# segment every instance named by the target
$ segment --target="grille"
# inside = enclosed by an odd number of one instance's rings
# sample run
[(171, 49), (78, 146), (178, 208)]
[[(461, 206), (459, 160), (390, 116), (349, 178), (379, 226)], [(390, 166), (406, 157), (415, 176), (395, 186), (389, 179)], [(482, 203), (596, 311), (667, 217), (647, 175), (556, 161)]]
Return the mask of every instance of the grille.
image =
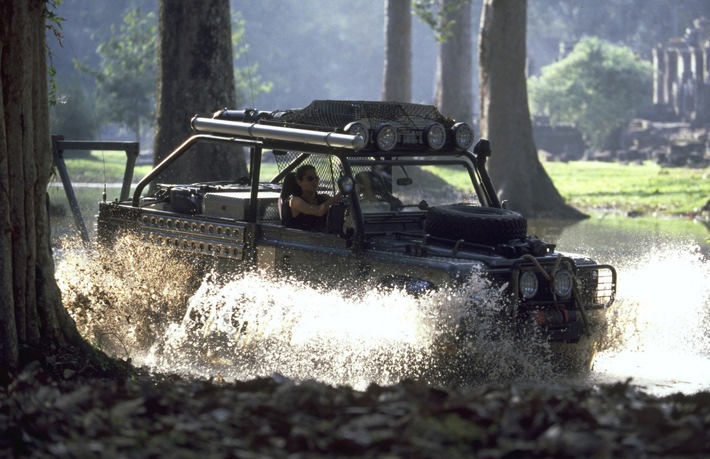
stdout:
[(579, 267), (577, 276), (580, 284), (580, 293), (585, 302), (591, 302), (591, 304), (586, 304), (587, 307), (598, 309), (609, 307), (614, 300), (616, 288), (616, 272), (611, 266), (605, 265), (588, 267)]

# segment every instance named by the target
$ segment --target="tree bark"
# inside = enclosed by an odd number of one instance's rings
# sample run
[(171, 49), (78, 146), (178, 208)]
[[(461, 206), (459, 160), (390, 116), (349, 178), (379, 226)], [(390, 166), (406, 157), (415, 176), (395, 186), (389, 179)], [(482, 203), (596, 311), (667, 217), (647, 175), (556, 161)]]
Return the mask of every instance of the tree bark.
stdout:
[(411, 0), (385, 0), (385, 19), (384, 23), (385, 37), (385, 56), (383, 76), (382, 101), (411, 102), (412, 72), (412, 54), (411, 7)]
[(0, 126), (0, 365), (6, 368), (16, 368), (20, 361), (21, 349), (63, 344), (84, 345), (72, 320), (62, 305), (60, 292), (54, 277), (54, 266), (50, 243), (47, 190), (52, 164), (49, 118), (44, 12), (46, 4), (44, 0), (7, 0), (0, 3)]
[(526, 34), (527, 0), (484, 0), (479, 40), (479, 63), (481, 94), (481, 136), (491, 141), (493, 154), (489, 162), (489, 172), (499, 192), (500, 198), (507, 201), (507, 208), (520, 212), (530, 218), (584, 219), (586, 215), (566, 204), (539, 161), (534, 143), (527, 94), (525, 65), (526, 61)]
[(434, 102), (441, 112), (459, 121), (473, 122), (473, 66), (471, 9), (472, 5), (472, 0), (440, 0), (440, 9), (447, 12), (444, 18), (445, 21), (454, 21), (451, 29), (451, 33), (445, 41), (441, 41), (438, 45), (438, 51), (435, 84)]
[[(160, 0), (159, 37), (155, 151), (154, 162), (158, 164), (191, 133), (190, 120), (196, 114), (209, 116), (216, 110), (224, 108), (236, 108), (236, 91), (233, 67), (233, 57), (231, 37), (231, 21), (229, 0), (179, 1)], [(174, 168), (168, 170), (159, 178), (164, 181), (179, 183), (209, 180), (236, 180), (246, 175), (246, 163), (244, 155), (234, 155), (234, 148), (228, 149), (220, 145), (200, 144)]]

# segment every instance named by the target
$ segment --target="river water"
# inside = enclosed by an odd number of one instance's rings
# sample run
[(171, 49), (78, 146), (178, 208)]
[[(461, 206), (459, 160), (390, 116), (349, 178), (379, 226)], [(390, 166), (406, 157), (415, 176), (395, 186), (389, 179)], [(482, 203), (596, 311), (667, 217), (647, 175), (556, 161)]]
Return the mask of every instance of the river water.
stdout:
[(540, 231), (542, 236), (557, 243), (559, 249), (592, 255), (598, 261), (615, 265), (618, 275), (618, 288), (616, 302), (610, 309), (608, 318), (613, 325), (612, 333), (619, 335), (621, 343), (595, 356), (591, 382), (614, 382), (631, 378), (633, 384), (640, 386), (650, 393), (662, 395), (679, 391), (689, 393), (710, 389), (710, 273), (708, 231), (703, 224), (689, 220), (666, 219), (650, 217), (637, 219), (598, 216), (565, 228), (550, 222), (531, 222), (532, 231)]
[[(257, 273), (224, 278), (212, 275), (202, 279), (192, 278), (188, 268), (174, 264), (162, 255), (124, 249), (120, 256), (108, 255), (113, 273), (100, 266), (108, 261), (76, 243), (57, 251), (57, 277), (67, 306), (88, 339), (109, 351), (157, 371), (226, 379), (245, 379), (276, 374), (295, 379), (314, 379), (333, 384), (365, 388), (369, 383), (394, 384), (404, 378), (421, 376), (421, 370), (440, 356), (431, 349), (441, 349), (439, 337), (447, 325), (445, 320), (463, 299), (455, 292), (441, 292), (423, 302), (396, 292), (371, 292), (355, 297), (345, 292), (320, 289), (283, 279), (270, 279)], [(601, 214), (573, 225), (551, 221), (529, 221), (529, 232), (556, 244), (560, 251), (586, 254), (616, 267), (618, 274), (618, 295), (609, 312), (609, 347), (595, 356), (592, 373), (581, 380), (561, 380), (520, 346), (478, 345), (499, 380), (509, 378), (581, 385), (627, 381), (657, 396), (675, 392), (691, 393), (710, 389), (710, 277), (708, 229), (689, 220), (635, 219)], [(73, 223), (66, 217), (56, 217), (55, 232), (64, 233)], [(485, 288), (485, 280), (472, 279), (470, 289)], [(496, 292), (491, 292), (488, 304), (495, 309)]]

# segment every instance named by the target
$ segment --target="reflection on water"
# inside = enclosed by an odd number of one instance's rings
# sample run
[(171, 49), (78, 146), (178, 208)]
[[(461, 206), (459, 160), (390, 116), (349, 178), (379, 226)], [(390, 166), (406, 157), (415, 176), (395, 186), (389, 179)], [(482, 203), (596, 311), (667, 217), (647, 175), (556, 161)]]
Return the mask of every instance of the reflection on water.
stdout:
[[(119, 244), (120, 255), (95, 253), (89, 249), (73, 247), (62, 250), (56, 274), (67, 306), (86, 337), (103, 348), (157, 370), (242, 379), (276, 373), (300, 379), (313, 378), (334, 384), (348, 384), (361, 389), (370, 383), (389, 384), (407, 377), (430, 377), (426, 372), (452, 342), (439, 339), (449, 334), (464, 306), (467, 293), (445, 292), (420, 300), (395, 292), (372, 292), (356, 297), (345, 292), (317, 290), (307, 285), (252, 274), (222, 279), (194, 272), (189, 260), (176, 260), (165, 253), (153, 253), (149, 258), (143, 248)], [(588, 254), (601, 263), (612, 263), (618, 270), (618, 298), (609, 312), (611, 348), (596, 356), (592, 378), (585, 383), (610, 382), (629, 379), (656, 394), (710, 390), (710, 334), (710, 269), (706, 228), (691, 222), (649, 219), (595, 218), (569, 225), (561, 222), (530, 221), (530, 232), (558, 246), (561, 251)], [(479, 340), (478, 347), (494, 380), (522, 376), (533, 382), (553, 378), (541, 346), (523, 350), (510, 341), (487, 346)], [(483, 305), (495, 311), (496, 292), (490, 292)], [(472, 278), (470, 288), (479, 290), (485, 280)]]

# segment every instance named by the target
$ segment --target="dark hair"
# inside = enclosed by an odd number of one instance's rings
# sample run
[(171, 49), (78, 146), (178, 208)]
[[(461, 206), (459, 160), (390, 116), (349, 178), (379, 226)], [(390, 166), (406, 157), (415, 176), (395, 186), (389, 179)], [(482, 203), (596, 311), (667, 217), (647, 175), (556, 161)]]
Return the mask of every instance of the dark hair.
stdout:
[(297, 168), (295, 174), (297, 179), (302, 181), (304, 178), (307, 171), (312, 170), (316, 170), (315, 166), (314, 166), (310, 164), (304, 164)]
[(282, 186), (282, 190), (280, 195), (283, 199), (287, 199), (293, 196), (302, 196), (302, 191), (296, 180), (303, 180), (306, 173), (310, 170), (316, 170), (314, 166), (309, 164), (305, 164), (297, 168), (295, 172), (289, 172), (284, 178)]
[(283, 199), (287, 199), (293, 196), (301, 196), (302, 192), (296, 180), (296, 174), (290, 171), (285, 177), (282, 185), (281, 196)]

